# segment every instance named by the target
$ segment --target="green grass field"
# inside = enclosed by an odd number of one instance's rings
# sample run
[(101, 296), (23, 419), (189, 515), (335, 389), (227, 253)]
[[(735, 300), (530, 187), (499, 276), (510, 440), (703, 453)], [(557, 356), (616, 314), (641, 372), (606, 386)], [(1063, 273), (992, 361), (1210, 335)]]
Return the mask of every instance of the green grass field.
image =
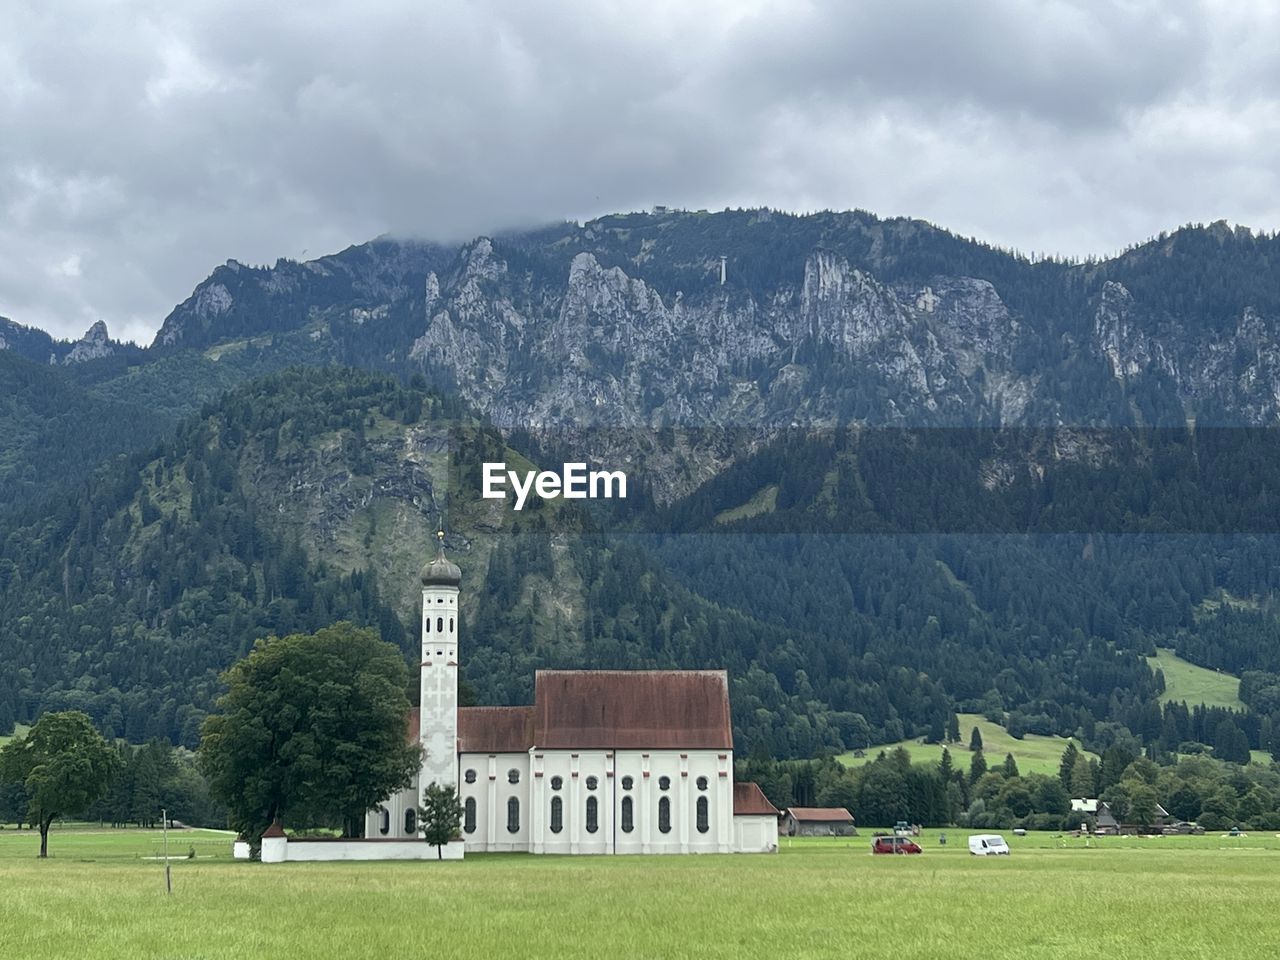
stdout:
[[(1015, 739), (1002, 727), (977, 714), (958, 714), (962, 743), (949, 745), (954, 765), (963, 769), (968, 769), (970, 754), (967, 748), (972, 728), (977, 725), (983, 739), (984, 754), (990, 767), (998, 766), (1008, 752), (1013, 754), (1021, 773), (1057, 773), (1062, 754), (1068, 742), (1067, 738), (1033, 735), (1029, 734), (1022, 740)], [(943, 744), (924, 744), (916, 740), (905, 740), (897, 743), (871, 746), (862, 758), (856, 758), (851, 751), (837, 758), (847, 766), (856, 766), (872, 761), (882, 749), (887, 752), (901, 746), (910, 752), (914, 763), (937, 763), (941, 758)], [(1077, 747), (1082, 748), (1077, 740)]]
[(173, 865), (174, 896), (164, 897), (162, 864), (138, 858), (153, 855), (159, 837), (147, 831), (55, 831), (48, 862), (35, 860), (36, 837), (0, 830), (0, 957), (28, 960), (125, 957), (218, 960), (265, 958), (381, 958), (398, 956), (577, 958), (1009, 958), (1271, 958), (1280, 939), (1280, 840), (1269, 834), (1230, 840), (1221, 837), (1077, 840), (1043, 834), (1011, 839), (1012, 857), (987, 860), (967, 856), (963, 831), (947, 831), (951, 843), (940, 849), (936, 831), (927, 831), (920, 857), (871, 857), (867, 839), (785, 841), (778, 856), (600, 857), (474, 856), (461, 863), (299, 864), (268, 866), (231, 861), (229, 836), (194, 832), (209, 851)]
[(25, 736), (30, 727), (20, 724), (15, 725), (13, 736), (0, 736), (0, 747), (4, 746), (8, 742), (15, 737), (20, 736)]
[(1160, 668), (1164, 673), (1166, 689), (1160, 698), (1161, 702), (1184, 701), (1193, 706), (1203, 703), (1209, 706), (1219, 706), (1237, 710), (1246, 709), (1239, 698), (1239, 679), (1232, 675), (1200, 667), (1178, 657), (1171, 649), (1157, 648), (1157, 656), (1147, 658), (1148, 665), (1153, 669)]

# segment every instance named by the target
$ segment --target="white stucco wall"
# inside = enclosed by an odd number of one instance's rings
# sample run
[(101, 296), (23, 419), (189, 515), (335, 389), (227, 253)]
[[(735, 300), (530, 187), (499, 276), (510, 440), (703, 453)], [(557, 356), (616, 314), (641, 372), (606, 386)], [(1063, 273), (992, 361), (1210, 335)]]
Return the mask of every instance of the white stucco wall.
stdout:
[(744, 815), (734, 817), (733, 822), (735, 837), (735, 852), (750, 853), (760, 852), (773, 853), (778, 851), (778, 821), (775, 815)]
[[(528, 851), (530, 841), (530, 755), (526, 753), (503, 753), (499, 754), (462, 754), (459, 759), (460, 797), (464, 806), (469, 798), (476, 802), (476, 830), (468, 834), (464, 817), (464, 840), (472, 851), (487, 852)], [(515, 834), (508, 831), (508, 802), (514, 796), (520, 806), (519, 829)], [(476, 772), (475, 783), (466, 783), (468, 769)], [(517, 772), (518, 783), (509, 782), (512, 769)]]
[[(411, 839), (418, 835), (416, 830), (410, 832), (405, 830), (405, 814), (407, 810), (419, 807), (417, 788), (416, 784), (387, 799), (378, 807), (367, 813), (365, 824), (365, 837), (369, 839)], [(382, 809), (388, 812), (388, 833), (382, 833)]]
[[(564, 854), (732, 852), (735, 840), (732, 818), (732, 757), (727, 751), (675, 751), (535, 750), (530, 754), (531, 782), (529, 800), (531, 808), (529, 850), (534, 853)], [(659, 828), (659, 805), (664, 796), (671, 805), (671, 830), (664, 834)], [(563, 802), (563, 827), (559, 833), (551, 831), (553, 798), (557, 797)], [(704, 796), (708, 805), (708, 830), (704, 833), (697, 830), (697, 802)], [(594, 796), (598, 802), (597, 831), (588, 831), (587, 803)], [(633, 803), (633, 830), (624, 831), (623, 802), (629, 796)], [(706, 790), (698, 790), (699, 778), (705, 778)], [(669, 785), (665, 791), (660, 788), (665, 776)], [(553, 789), (557, 777), (561, 788)], [(594, 777), (596, 789), (589, 788)]]
[(320, 862), (386, 860), (462, 860), (464, 856), (464, 842), (455, 841), (445, 845), (438, 856), (436, 847), (421, 840), (287, 840), (283, 838), (264, 838), (262, 844), (262, 863), (292, 862)]

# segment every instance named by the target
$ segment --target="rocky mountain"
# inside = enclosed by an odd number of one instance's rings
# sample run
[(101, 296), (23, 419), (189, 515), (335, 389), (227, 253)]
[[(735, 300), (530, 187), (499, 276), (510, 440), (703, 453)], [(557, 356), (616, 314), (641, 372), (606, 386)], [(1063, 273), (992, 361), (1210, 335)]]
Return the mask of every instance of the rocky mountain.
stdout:
[(110, 340), (105, 322), (100, 320), (93, 323), (80, 340), (72, 344), (71, 348), (63, 360), (63, 364), (79, 363), (111, 356), (116, 350), (116, 344)]
[(8, 318), (0, 316), (0, 350), (39, 363), (48, 363), (57, 355), (56, 340), (44, 331), (19, 324)]
[(124, 345), (110, 339), (105, 322), (100, 320), (93, 323), (82, 337), (75, 341), (58, 340), (41, 330), (19, 324), (5, 317), (0, 317), (0, 351), (6, 351), (36, 363), (45, 363), (50, 365), (79, 363), (109, 356), (121, 351), (126, 351), (136, 355), (141, 352), (136, 347)]
[[(202, 347), (298, 332), (330, 347), (337, 360), (388, 369), (427, 371), (501, 426), (819, 425), (853, 421), (874, 424), (1103, 424), (1207, 422), (1270, 423), (1279, 411), (1280, 240), (1218, 225), (1187, 228), (1109, 260), (1075, 264), (1032, 260), (960, 239), (919, 221), (883, 221), (864, 213), (795, 216), (759, 211), (639, 214), (476, 240), (454, 248), (383, 240), (303, 265), (283, 260), (273, 268), (221, 267), (165, 320), (154, 348)], [(726, 281), (720, 283), (719, 256), (726, 256)]]
[[(1225, 445), (1210, 425), (1274, 426), (1280, 402), (1280, 239), (1222, 226), (1189, 227), (1106, 260), (1073, 263), (1025, 258), (920, 223), (855, 212), (799, 216), (753, 211), (635, 213), (442, 245), (382, 239), (306, 263), (223, 264), (168, 316), (149, 349), (114, 343), (99, 324), (73, 344), (4, 321), (0, 374), (0, 522), (0, 653), (23, 668), (0, 679), (0, 698), (22, 720), (49, 706), (79, 706), (133, 739), (160, 733), (191, 743), (223, 669), (257, 636), (351, 617), (411, 646), (415, 572), (441, 512), (469, 581), (469, 685), (481, 702), (521, 702), (537, 666), (722, 666), (731, 668), (739, 743), (794, 755), (935, 732), (955, 708), (1008, 716), (1024, 731), (1083, 734), (1098, 747), (1138, 731), (1161, 688), (1141, 655), (1176, 645), (1209, 666), (1271, 671), (1275, 608), (1277, 558), (1270, 503), (1280, 464), (1264, 432)], [(628, 465), (642, 486), (631, 512), (609, 517), (610, 536), (583, 534), (601, 519), (551, 507), (512, 524), (501, 509), (465, 496), (442, 462), (475, 464), (491, 456), (527, 465), (585, 458)], [(1272, 734), (1253, 716), (1238, 721), (1255, 747)]]

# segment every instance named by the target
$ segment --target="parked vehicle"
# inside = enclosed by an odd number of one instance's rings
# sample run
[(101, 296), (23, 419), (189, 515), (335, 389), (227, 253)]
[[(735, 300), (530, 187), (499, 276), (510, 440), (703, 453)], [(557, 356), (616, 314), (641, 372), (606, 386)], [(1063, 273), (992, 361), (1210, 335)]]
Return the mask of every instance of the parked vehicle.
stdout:
[(909, 837), (883, 835), (874, 837), (872, 848), (873, 854), (919, 854), (923, 852), (919, 844)]
[(969, 846), (969, 852), (973, 855), (983, 856), (1002, 855), (1009, 855), (1011, 850), (1002, 836), (993, 834), (971, 835), (968, 840)]

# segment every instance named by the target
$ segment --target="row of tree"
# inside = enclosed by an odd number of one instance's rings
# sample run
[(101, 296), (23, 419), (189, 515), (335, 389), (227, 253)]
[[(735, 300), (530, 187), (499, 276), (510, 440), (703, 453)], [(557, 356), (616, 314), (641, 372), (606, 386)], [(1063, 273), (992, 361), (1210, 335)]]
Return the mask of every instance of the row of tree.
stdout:
[(1071, 800), (1088, 798), (1104, 800), (1118, 821), (1140, 825), (1156, 823), (1158, 804), (1174, 819), (1199, 822), (1205, 829), (1218, 830), (1236, 826), (1259, 829), (1280, 829), (1280, 772), (1275, 767), (1245, 766), (1202, 756), (1167, 758), (1162, 763), (1137, 753), (1133, 744), (1116, 744), (1095, 759), (1071, 743), (1064, 751), (1057, 775), (1021, 772), (1012, 754), (1001, 762), (989, 764), (980, 748), (970, 752), (968, 765), (958, 764), (946, 747), (939, 763), (912, 763), (909, 751), (901, 747), (882, 753), (866, 765), (850, 769), (832, 759), (798, 761), (772, 760), (758, 753), (738, 763), (737, 777), (756, 780), (777, 807), (814, 805), (845, 807), (862, 825), (886, 826), (902, 820), (929, 826), (955, 825), (977, 828), (1071, 829), (1094, 826), (1092, 814), (1072, 810)]

